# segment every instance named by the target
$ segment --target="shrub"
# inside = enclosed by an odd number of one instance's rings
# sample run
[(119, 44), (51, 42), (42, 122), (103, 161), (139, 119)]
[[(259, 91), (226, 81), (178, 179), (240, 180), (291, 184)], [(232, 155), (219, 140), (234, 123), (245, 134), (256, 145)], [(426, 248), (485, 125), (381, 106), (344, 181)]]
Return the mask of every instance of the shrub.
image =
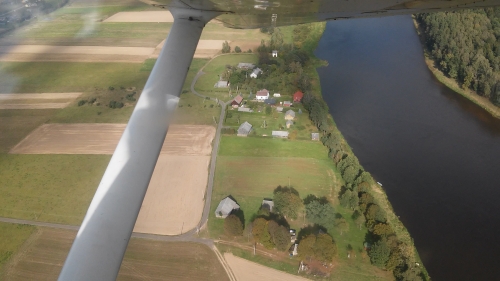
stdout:
[(224, 227), (225, 233), (229, 236), (241, 236), (243, 233), (243, 225), (241, 221), (236, 215), (232, 214), (228, 216), (227, 216), (224, 221)]
[(241, 53), (241, 48), (239, 46), (235, 46), (234, 51), (237, 53)]
[(87, 102), (87, 100), (81, 100), (78, 102), (78, 106), (82, 106), (86, 104)]

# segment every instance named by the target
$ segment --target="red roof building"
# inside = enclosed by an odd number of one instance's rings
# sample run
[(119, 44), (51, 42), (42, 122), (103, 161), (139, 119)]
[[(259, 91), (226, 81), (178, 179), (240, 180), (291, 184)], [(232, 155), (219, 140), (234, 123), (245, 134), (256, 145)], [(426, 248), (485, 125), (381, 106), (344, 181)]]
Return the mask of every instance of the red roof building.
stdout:
[(303, 97), (303, 93), (301, 91), (297, 91), (293, 96), (293, 101), (296, 102), (300, 102)]

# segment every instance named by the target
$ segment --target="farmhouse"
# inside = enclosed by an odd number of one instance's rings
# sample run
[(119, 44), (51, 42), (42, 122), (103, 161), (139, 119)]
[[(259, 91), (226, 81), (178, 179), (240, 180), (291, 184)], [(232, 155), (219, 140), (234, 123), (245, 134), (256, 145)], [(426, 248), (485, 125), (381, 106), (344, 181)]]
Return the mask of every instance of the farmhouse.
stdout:
[(303, 97), (303, 93), (300, 91), (296, 91), (298, 92), (294, 93), (293, 98), (293, 102), (301, 102), (301, 101)]
[(252, 73), (250, 75), (251, 78), (257, 78), (260, 73), (262, 73), (262, 70), (259, 68), (255, 68), (257, 69), (254, 69)]
[(294, 111), (290, 109), (291, 110), (288, 110), (285, 114), (285, 120), (294, 120), (295, 116), (296, 115)]
[(263, 89), (259, 91), (256, 94), (256, 100), (259, 101), (263, 101), (269, 98), (269, 91), (267, 89)]
[(218, 81), (214, 84), (214, 88), (227, 88), (229, 86), (229, 82), (227, 81), (222, 80)]
[(272, 211), (274, 207), (274, 201), (273, 203), (272, 199), (264, 198), (261, 205), (261, 208), (265, 208), (271, 212), (272, 212)]
[(229, 197), (226, 197), (220, 202), (215, 212), (216, 217), (219, 218), (225, 218), (234, 210), (238, 210), (240, 207), (236, 202)]
[(233, 100), (231, 103), (231, 106), (236, 107), (238, 107), (241, 103), (243, 101), (243, 97), (241, 95), (237, 95)]
[(250, 69), (254, 69), (255, 67), (255, 65), (251, 63), (240, 63), (236, 66), (240, 69), (248, 70)]
[(273, 137), (284, 138), (288, 138), (289, 133), (286, 131), (272, 131), (272, 135)]
[(252, 125), (250, 123), (246, 122), (245, 122), (241, 124), (237, 132), (237, 136), (247, 137), (250, 132), (252, 128)]

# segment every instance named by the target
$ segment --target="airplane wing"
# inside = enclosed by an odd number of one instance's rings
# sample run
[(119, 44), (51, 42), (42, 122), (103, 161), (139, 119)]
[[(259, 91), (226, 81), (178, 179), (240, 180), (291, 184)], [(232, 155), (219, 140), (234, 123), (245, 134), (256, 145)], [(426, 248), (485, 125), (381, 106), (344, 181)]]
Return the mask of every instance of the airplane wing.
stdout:
[(164, 140), (167, 132), (172, 113), (176, 108), (179, 96), (203, 28), (208, 21), (215, 17), (229, 27), (238, 28), (251, 28), (286, 25), (329, 20), (404, 14), (500, 5), (500, 0), (415, 0), (409, 1), (391, 0), (224, 0), (148, 0), (149, 4), (170, 10), (174, 18), (174, 22), (163, 49), (153, 69), (125, 130), (114, 153), (93, 199), (59, 276), (59, 280), (115, 280), (117, 275), (143, 200)]

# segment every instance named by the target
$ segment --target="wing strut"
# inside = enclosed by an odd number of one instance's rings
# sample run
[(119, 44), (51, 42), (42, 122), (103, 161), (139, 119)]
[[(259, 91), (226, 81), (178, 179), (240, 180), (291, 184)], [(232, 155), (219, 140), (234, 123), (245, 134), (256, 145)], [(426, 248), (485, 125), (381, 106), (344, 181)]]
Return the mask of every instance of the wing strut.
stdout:
[(172, 114), (178, 104), (179, 96), (203, 28), (208, 21), (218, 13), (176, 8), (171, 10), (174, 17), (174, 22), (163, 49), (153, 69), (124, 132), (113, 155), (92, 201), (59, 276), (59, 280), (115, 280), (117, 276), (143, 200), (168, 129)]

